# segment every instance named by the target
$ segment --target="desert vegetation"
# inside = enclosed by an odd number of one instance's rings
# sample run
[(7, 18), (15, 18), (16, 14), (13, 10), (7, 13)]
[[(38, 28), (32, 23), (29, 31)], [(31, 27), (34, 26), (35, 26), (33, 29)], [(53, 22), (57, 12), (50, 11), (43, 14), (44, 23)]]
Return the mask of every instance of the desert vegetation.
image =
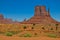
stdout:
[[(48, 23), (47, 25), (43, 25), (43, 24), (19, 24), (19, 25), (16, 24), (15, 26), (14, 24), (0, 24), (0, 35), (4, 35), (4, 36), (13, 36), (15, 35), (19, 37), (38, 37), (42, 35), (45, 36), (45, 35), (49, 37), (53, 37), (53, 38), (56, 38), (58, 35), (56, 35), (56, 29), (58, 34), (60, 31), (57, 30), (57, 26), (60, 26), (56, 24), (56, 25), (53, 26), (53, 25), (49, 25)], [(48, 26), (47, 26), (48, 25)]]

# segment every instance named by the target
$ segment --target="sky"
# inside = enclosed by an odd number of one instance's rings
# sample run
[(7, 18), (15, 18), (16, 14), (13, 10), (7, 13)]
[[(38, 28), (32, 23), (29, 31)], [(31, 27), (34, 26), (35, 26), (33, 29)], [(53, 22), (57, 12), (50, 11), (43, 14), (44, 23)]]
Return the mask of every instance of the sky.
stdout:
[(12, 19), (12, 20), (23, 21), (26, 17), (27, 20), (31, 18), (34, 14), (34, 10), (35, 6), (40, 5), (41, 6), (43, 6), (41, 5), (46, 6), (46, 11), (49, 7), (50, 9), (50, 13), (51, 17), (57, 21), (59, 21), (60, 23), (60, 0), (0, 0), (0, 14), (3, 14), (5, 18)]

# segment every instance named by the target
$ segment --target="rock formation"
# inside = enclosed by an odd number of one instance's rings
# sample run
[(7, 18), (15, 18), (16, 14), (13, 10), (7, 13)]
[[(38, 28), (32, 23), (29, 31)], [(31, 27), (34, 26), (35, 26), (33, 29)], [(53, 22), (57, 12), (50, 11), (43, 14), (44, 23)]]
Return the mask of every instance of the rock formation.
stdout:
[(0, 24), (9, 24), (13, 23), (12, 19), (8, 19), (4, 18), (4, 17), (1, 13), (0, 16)]
[(25, 19), (23, 22), (19, 22), (13, 21), (10, 19), (5, 19), (3, 15), (1, 13), (0, 16), (0, 23), (8, 24), (15, 23), (28, 24), (41, 24), (39, 23), (46, 24), (50, 23), (48, 24), (53, 23), (58, 23), (59, 25), (60, 22), (58, 22), (51, 17), (50, 14), (49, 9), (48, 7), (48, 11), (46, 11), (46, 7), (44, 6), (36, 6), (35, 8), (35, 12), (33, 17), (28, 20)]
[(35, 9), (35, 13), (33, 17), (26, 21), (22, 22), (23, 24), (27, 24), (25, 23), (30, 24), (35, 24), (46, 23), (44, 24), (53, 23), (60, 23), (58, 22), (51, 17), (50, 15), (49, 8), (47, 12), (46, 10), (46, 7), (44, 6), (36, 6)]
[(0, 16), (0, 20), (4, 19), (4, 17), (1, 13)]

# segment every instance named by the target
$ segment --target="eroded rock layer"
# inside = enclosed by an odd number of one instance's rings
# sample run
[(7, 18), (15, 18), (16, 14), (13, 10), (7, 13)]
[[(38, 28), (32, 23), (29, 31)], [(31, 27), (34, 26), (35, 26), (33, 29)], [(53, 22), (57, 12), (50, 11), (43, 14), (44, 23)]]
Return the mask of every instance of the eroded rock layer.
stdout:
[(27, 22), (27, 24), (31, 23), (31, 24), (35, 23), (36, 24), (45, 23), (49, 24), (47, 23), (60, 23), (58, 22), (51, 17), (49, 12), (49, 8), (47, 12), (46, 10), (46, 7), (44, 6), (36, 6), (35, 9), (35, 13), (33, 17), (28, 20), (27, 20), (21, 23), (26, 24)]

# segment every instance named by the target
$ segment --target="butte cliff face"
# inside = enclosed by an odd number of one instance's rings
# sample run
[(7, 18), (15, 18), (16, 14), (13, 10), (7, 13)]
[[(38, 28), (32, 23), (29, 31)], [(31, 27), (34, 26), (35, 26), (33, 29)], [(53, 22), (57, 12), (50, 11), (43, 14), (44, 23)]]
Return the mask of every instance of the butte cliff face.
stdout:
[(46, 7), (44, 6), (36, 6), (35, 8), (35, 12), (33, 17), (26, 21), (22, 22), (23, 24), (27, 24), (25, 23), (30, 24), (28, 23), (32, 24), (36, 24), (45, 23), (45, 24), (52, 23), (60, 23), (58, 22), (51, 17), (49, 12), (49, 8), (47, 12), (46, 10)]

